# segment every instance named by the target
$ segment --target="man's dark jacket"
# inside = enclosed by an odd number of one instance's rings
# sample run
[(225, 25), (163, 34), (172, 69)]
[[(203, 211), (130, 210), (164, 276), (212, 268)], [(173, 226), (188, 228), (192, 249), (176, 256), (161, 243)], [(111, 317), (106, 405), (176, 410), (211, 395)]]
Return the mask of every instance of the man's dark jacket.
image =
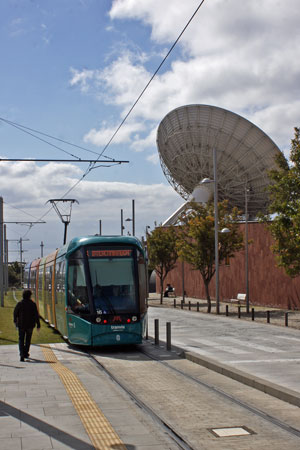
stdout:
[(37, 328), (40, 328), (40, 322), (37, 307), (35, 303), (32, 300), (24, 299), (22, 301), (18, 302), (14, 310), (14, 322), (19, 329), (24, 330), (29, 329), (33, 329), (37, 324)]

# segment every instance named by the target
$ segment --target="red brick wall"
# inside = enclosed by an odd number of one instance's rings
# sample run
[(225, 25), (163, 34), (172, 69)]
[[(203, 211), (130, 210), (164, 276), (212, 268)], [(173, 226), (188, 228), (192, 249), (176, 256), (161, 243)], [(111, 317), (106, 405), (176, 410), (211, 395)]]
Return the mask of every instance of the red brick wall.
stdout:
[[(254, 223), (248, 223), (248, 239), (253, 242), (248, 246), (248, 263), (249, 295), (251, 304), (292, 309), (300, 309), (300, 277), (292, 278), (288, 277), (283, 269), (277, 267), (275, 257), (271, 249), (272, 239), (270, 234), (264, 224)], [(230, 265), (226, 267), (223, 263), (219, 269), (219, 281), (220, 301), (232, 298), (236, 298), (237, 294), (246, 292), (245, 283), (245, 251), (243, 250), (230, 260)], [(184, 263), (184, 280), (186, 295), (193, 298), (206, 299), (204, 285), (200, 273), (194, 270), (186, 263)], [(182, 263), (178, 262), (177, 266), (168, 274), (165, 284), (169, 283), (176, 288), (176, 295), (182, 295)], [(215, 293), (215, 278), (213, 278), (209, 286), (211, 298), (214, 299)], [(240, 224), (241, 230), (244, 234), (245, 224)], [(159, 286), (157, 281), (157, 292), (159, 292)]]

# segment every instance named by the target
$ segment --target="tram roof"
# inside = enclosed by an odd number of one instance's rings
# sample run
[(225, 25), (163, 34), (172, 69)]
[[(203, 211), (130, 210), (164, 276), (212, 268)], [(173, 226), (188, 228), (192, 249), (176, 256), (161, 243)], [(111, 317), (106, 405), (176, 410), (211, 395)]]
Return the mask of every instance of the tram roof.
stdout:
[(135, 245), (143, 251), (143, 248), (140, 241), (135, 237), (131, 236), (109, 235), (102, 236), (98, 235), (94, 235), (92, 236), (82, 236), (73, 238), (72, 240), (56, 250), (50, 254), (42, 258), (38, 258), (31, 262), (26, 265), (26, 268), (32, 267), (33, 268), (37, 266), (41, 263), (43, 264), (47, 262), (47, 258), (56, 256), (58, 258), (64, 255), (72, 253), (83, 245), (101, 244), (105, 244), (109, 245), (114, 244), (122, 244)]
[(134, 245), (142, 249), (141, 243), (136, 237), (130, 236), (111, 235), (105, 236), (95, 235), (93, 236), (83, 236), (74, 238), (60, 250), (64, 249), (66, 253), (74, 252), (75, 250), (83, 245), (101, 244), (105, 244), (109, 245), (114, 244), (123, 244)]

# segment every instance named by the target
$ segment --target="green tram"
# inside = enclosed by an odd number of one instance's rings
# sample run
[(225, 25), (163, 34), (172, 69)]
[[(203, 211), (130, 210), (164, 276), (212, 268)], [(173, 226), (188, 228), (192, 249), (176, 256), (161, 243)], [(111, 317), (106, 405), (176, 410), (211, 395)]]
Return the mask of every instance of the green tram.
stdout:
[(132, 344), (140, 344), (145, 333), (147, 322), (147, 302), (148, 290), (146, 257), (140, 241), (134, 237), (112, 236), (96, 236), (76, 237), (61, 248), (43, 258), (37, 259), (25, 266), (24, 286), (32, 290), (41, 317), (52, 326), (60, 332), (63, 337), (73, 344), (92, 346), (98, 346)]

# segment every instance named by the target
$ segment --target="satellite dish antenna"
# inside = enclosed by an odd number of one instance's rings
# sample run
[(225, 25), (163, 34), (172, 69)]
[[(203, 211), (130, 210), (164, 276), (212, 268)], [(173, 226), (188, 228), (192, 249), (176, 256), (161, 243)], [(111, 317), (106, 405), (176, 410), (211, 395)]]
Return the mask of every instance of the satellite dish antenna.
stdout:
[[(71, 218), (72, 206), (75, 201), (78, 205), (80, 203), (75, 199), (51, 199), (46, 202), (47, 203), (51, 203), (54, 209), (64, 224), (64, 233), (63, 244), (66, 244), (67, 232), (67, 228), (70, 222)], [(69, 203), (69, 208), (68, 213), (64, 213), (64, 214), (59, 210), (58, 205), (59, 202), (65, 203)]]
[[(179, 194), (186, 200), (190, 200), (190, 196), (203, 179), (207, 178), (213, 180), (214, 176), (213, 165), (213, 149), (216, 149), (217, 159), (218, 187), (218, 196), (219, 200), (228, 199), (230, 208), (236, 206), (240, 210), (245, 211), (245, 187), (251, 190), (248, 200), (248, 213), (254, 218), (259, 211), (266, 212), (269, 200), (265, 190), (269, 184), (268, 171), (276, 167), (275, 157), (280, 151), (276, 144), (258, 127), (240, 115), (216, 106), (202, 105), (195, 104), (179, 107), (168, 113), (159, 125), (157, 135), (157, 143), (162, 169), (168, 181)], [(213, 190), (213, 186), (209, 188), (208, 182), (204, 188)], [(203, 183), (200, 190), (204, 189)]]

